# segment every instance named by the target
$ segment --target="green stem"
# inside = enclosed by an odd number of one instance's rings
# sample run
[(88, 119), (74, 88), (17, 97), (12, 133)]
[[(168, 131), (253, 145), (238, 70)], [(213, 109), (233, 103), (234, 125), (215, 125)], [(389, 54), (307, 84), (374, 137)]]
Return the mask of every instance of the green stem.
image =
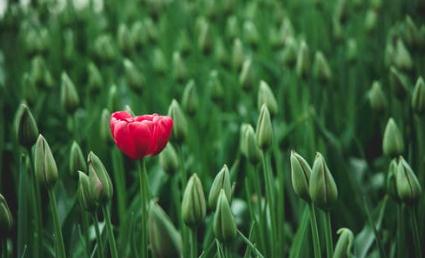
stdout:
[(332, 257), (333, 255), (333, 243), (332, 230), (331, 223), (330, 212), (328, 211), (325, 212), (325, 218), (324, 216), (326, 231), (325, 229), (326, 235), (326, 241), (327, 257)]
[(416, 211), (416, 208), (412, 208), (411, 213), (411, 224), (414, 237), (415, 244), (415, 248), (416, 256), (414, 257), (420, 258), (424, 257), (422, 255), (421, 248), (420, 237), (418, 227)]
[(118, 254), (117, 250), (116, 243), (113, 231), (110, 214), (109, 209), (104, 206), (103, 205), (102, 209), (105, 220), (107, 232), (109, 240), (111, 256), (113, 258), (118, 258)]
[(256, 256), (260, 258), (264, 258), (264, 257), (261, 253), (255, 246), (242, 232), (238, 230), (237, 233), (238, 231), (238, 233), (241, 237), (244, 242), (255, 252)]
[(317, 258), (321, 258), (321, 250), (319, 237), (316, 214), (314, 205), (311, 203), (308, 204), (310, 213), (311, 227), (313, 242), (314, 257)]
[(105, 257), (104, 252), (104, 247), (102, 237), (101, 238), (101, 233), (99, 227), (99, 222), (97, 214), (94, 214), (93, 217), (95, 225), (95, 230), (96, 238), (98, 243), (99, 255), (100, 258), (104, 258)]
[[(36, 258), (40, 256), (40, 252), (41, 240), (40, 242), (42, 224), (41, 217), (42, 219), (41, 208), (41, 199), (40, 188), (35, 176), (35, 171), (33, 168), (30, 172), (31, 179), (32, 183), (31, 192), (31, 200), (33, 208), (33, 220), (34, 226), (33, 237), (33, 241), (34, 241), (32, 253), (34, 258)], [(29, 153), (28, 156), (30, 163), (30, 167), (32, 167), (33, 162), (32, 164), (31, 156)]]
[(197, 228), (193, 228), (191, 231), (191, 257), (193, 258), (197, 258), (198, 256), (197, 257), (198, 252), (197, 247)]
[[(191, 247), (189, 246), (190, 242), (189, 237), (190, 237), (187, 228), (184, 223), (183, 220), (182, 216), (179, 216), (179, 225), (181, 232), (182, 236), (183, 248), (183, 255), (184, 257), (188, 257), (190, 255), (190, 251)], [(183, 189), (186, 185), (187, 180), (187, 176), (183, 160), (183, 150), (182, 146), (177, 146), (178, 158), (179, 158), (180, 174), (180, 178), (179, 176), (180, 182), (180, 188), (178, 189)], [(178, 214), (181, 214), (181, 195), (177, 200), (176, 206), (178, 207)]]
[(386, 257), (381, 241), (380, 236), (373, 220), (368, 206), (366, 202), (366, 199), (363, 195), (363, 203), (367, 217), (369, 225), (373, 231), (377, 245), (379, 250), (380, 256), (382, 258)]
[(59, 219), (59, 216), (56, 204), (56, 197), (54, 192), (53, 189), (48, 189), (48, 191), (50, 202), (50, 206), (53, 220), (54, 224), (55, 235), (56, 243), (56, 247), (57, 257), (60, 258), (66, 258), (65, 248), (62, 233), (61, 227)]
[[(144, 159), (140, 162), (143, 164), (138, 166), (139, 170), (140, 193), (141, 205), (142, 210), (141, 211), (142, 219), (146, 220), (147, 219), (147, 215), (148, 201), (149, 200), (148, 193), (148, 184), (147, 180), (148, 180), (145, 163)], [(148, 258), (148, 250), (147, 227), (146, 223), (142, 223), (141, 242), (141, 257), (144, 258)]]
[(26, 187), (27, 189), (27, 174), (25, 161), (26, 161), (26, 154), (21, 154), (19, 158), (19, 183), (18, 190), (18, 208), (17, 217), (18, 215), (17, 224), (17, 257), (22, 257), (27, 247), (28, 241), (27, 235), (28, 225), (28, 217), (27, 206), (28, 204)]
[(83, 206), (80, 199), (78, 197), (79, 201), (80, 211), (81, 217), (82, 229), (85, 240), (86, 249), (87, 253), (90, 253), (89, 249), (90, 249), (89, 245), (90, 245), (89, 237), (89, 233), (88, 228), (89, 230), (89, 225), (87, 213), (83, 207)]
[[(273, 177), (268, 165), (268, 160), (269, 156), (267, 152), (264, 152), (262, 156), (263, 169), (264, 173), (264, 177), (266, 188), (266, 197), (268, 205), (269, 217), (270, 215), (271, 233), (272, 239), (277, 239), (276, 232), (276, 224), (275, 207), (273, 185)], [(275, 258), (275, 251), (276, 246), (275, 242), (271, 241), (271, 256)]]
[(404, 257), (403, 239), (403, 224), (402, 226), (403, 219), (403, 215), (402, 206), (403, 205), (399, 204), (397, 206), (397, 256), (398, 258), (402, 258)]

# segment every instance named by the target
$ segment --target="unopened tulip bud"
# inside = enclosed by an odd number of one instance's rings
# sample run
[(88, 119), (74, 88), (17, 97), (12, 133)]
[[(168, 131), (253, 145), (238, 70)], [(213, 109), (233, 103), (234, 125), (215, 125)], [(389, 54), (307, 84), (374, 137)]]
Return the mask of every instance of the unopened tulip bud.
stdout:
[(406, 76), (399, 72), (395, 67), (391, 67), (390, 69), (390, 73), (389, 78), (390, 84), (395, 94), (399, 99), (403, 99), (407, 94), (409, 90), (407, 84), (407, 80)]
[(100, 119), (99, 131), (99, 135), (103, 142), (107, 143), (107, 142), (111, 140), (109, 122), (111, 113), (110, 115), (110, 113), (108, 109), (104, 108), (102, 111)]
[(407, 162), (401, 157), (398, 164), (396, 176), (396, 183), (398, 195), (401, 201), (408, 204), (413, 204), (417, 202), (422, 192), (421, 186), (417, 177)]
[(230, 62), (230, 60), (228, 52), (224, 44), (222, 39), (220, 37), (216, 37), (215, 40), (213, 47), (213, 55), (214, 59), (224, 66), (227, 66)]
[(214, 209), (216, 207), (219, 196), (221, 190), (224, 190), (224, 192), (228, 200), (232, 199), (231, 198), (232, 190), (230, 178), (230, 173), (228, 168), (226, 164), (223, 167), (216, 176), (212, 184), (209, 194), (208, 201), (208, 205), (210, 209)]
[(183, 220), (188, 226), (195, 227), (201, 224), (204, 219), (206, 215), (206, 202), (201, 181), (195, 173), (190, 178), (183, 194), (182, 205), (181, 209), (182, 211), (182, 216)]
[(291, 150), (290, 160), (291, 166), (291, 174), (292, 184), (294, 191), (297, 195), (303, 199), (308, 202), (310, 201), (309, 190), (309, 184), (311, 173), (311, 168), (304, 158), (297, 153)]
[(257, 142), (259, 146), (263, 151), (269, 149), (272, 143), (273, 137), (273, 131), (271, 119), (269, 110), (265, 104), (263, 104), (261, 108), (260, 114), (257, 122), (256, 133)]
[(160, 48), (156, 48), (153, 52), (153, 66), (156, 72), (157, 72), (160, 74), (165, 74), (168, 68), (168, 65), (165, 57), (163, 52)]
[(16, 113), (15, 121), (16, 125), (16, 134), (19, 144), (27, 148), (32, 147), (36, 141), (39, 133), (38, 127), (34, 118), (29, 108), (25, 104), (21, 104), (18, 109)]
[(396, 158), (390, 162), (390, 163), (387, 175), (386, 182), (386, 190), (388, 195), (393, 199), (397, 201), (399, 201), (400, 200), (397, 192), (396, 180), (396, 176), (398, 168), (398, 163)]
[(319, 80), (323, 82), (328, 82), (330, 81), (332, 77), (332, 73), (329, 65), (325, 57), (322, 52), (318, 51), (317, 51), (315, 55), (315, 59), (313, 65), (313, 75)]
[(145, 79), (143, 75), (139, 69), (135, 66), (133, 62), (128, 59), (125, 59), (124, 62), (125, 77), (129, 87), (135, 92), (140, 93), (142, 90), (145, 84)]
[(233, 43), (232, 54), (232, 66), (235, 70), (239, 70), (242, 65), (244, 60), (245, 60), (245, 56), (244, 51), (241, 40), (238, 38), (236, 39), (235, 39)]
[(101, 205), (104, 205), (112, 199), (113, 192), (113, 188), (111, 180), (103, 164), (99, 158), (91, 151), (88, 156), (88, 160), (87, 160), (89, 171), (90, 187), (92, 190), (93, 199)]
[(97, 203), (93, 196), (89, 176), (84, 173), (80, 171), (78, 171), (79, 178), (78, 187), (78, 197), (81, 204), (82, 208), (88, 211), (94, 211), (97, 207)]
[(419, 114), (423, 114), (425, 110), (425, 83), (422, 77), (419, 77), (417, 81), (413, 92), (412, 99), (412, 107), (415, 112)]
[(378, 113), (381, 113), (385, 111), (387, 106), (387, 100), (381, 86), (381, 83), (377, 81), (374, 81), (371, 88), (368, 93), (368, 99), (372, 110)]
[(186, 86), (183, 93), (182, 100), (182, 104), (183, 108), (186, 112), (188, 114), (191, 116), (195, 115), (195, 114), (199, 107), (199, 101), (197, 91), (196, 89), (194, 80), (190, 80)]
[(99, 70), (96, 65), (92, 62), (88, 64), (88, 86), (91, 90), (93, 92), (98, 92), (103, 86), (103, 79), (101, 74)]
[(172, 117), (174, 123), (173, 128), (173, 137), (177, 142), (181, 142), (185, 139), (187, 135), (188, 129), (187, 121), (185, 115), (178, 102), (177, 102), (174, 98), (169, 107), (168, 111), (168, 115)]
[(415, 46), (417, 43), (419, 34), (419, 30), (414, 22), (410, 16), (406, 16), (406, 18), (404, 24), (404, 28), (402, 32), (404, 37), (403, 37), (407, 44), (411, 46)]
[(129, 29), (126, 24), (120, 24), (118, 28), (117, 38), (117, 42), (120, 49), (125, 53), (130, 53), (133, 49), (132, 41), (131, 38), (131, 34)]
[[(247, 147), (245, 139), (245, 135), (246, 131), (250, 125), (246, 123), (243, 123), (240, 128), (240, 135), (239, 139), (240, 143), (240, 151), (246, 158), (247, 156)], [(255, 133), (254, 134), (255, 136)]]
[(242, 89), (247, 90), (251, 89), (253, 86), (255, 82), (255, 73), (254, 68), (252, 64), (252, 60), (251, 58), (247, 58), (243, 63), (241, 72), (239, 76), (239, 82), (242, 88)]
[(338, 190), (332, 175), (329, 170), (325, 161), (323, 157), (320, 153), (317, 153), (314, 162), (310, 178), (309, 189), (309, 194), (311, 199), (314, 203), (318, 207), (322, 209), (328, 209), (332, 204), (336, 202), (338, 195)]
[(252, 21), (245, 21), (245, 23), (243, 25), (243, 31), (244, 39), (251, 45), (256, 46), (258, 43), (260, 39), (260, 37), (257, 29), (255, 25)]
[(116, 55), (116, 50), (114, 45), (113, 44), (113, 40), (110, 35), (101, 35), (95, 40), (94, 45), (94, 50), (99, 60), (106, 62), (110, 62), (114, 60), (117, 54)]
[(396, 124), (393, 118), (390, 118), (387, 123), (384, 133), (383, 138), (383, 150), (384, 154), (390, 157), (396, 157), (403, 154), (404, 148), (404, 142), (402, 134)]
[(410, 70), (413, 66), (413, 62), (410, 54), (404, 43), (401, 39), (398, 39), (396, 45), (394, 56), (394, 63), (396, 67), (402, 70)]
[(376, 11), (374, 10), (368, 10), (366, 13), (365, 19), (364, 22), (365, 22), (364, 25), (367, 32), (370, 32), (376, 28), (377, 23), (378, 19), (378, 15)]
[(187, 55), (191, 50), (191, 43), (189, 37), (189, 36), (186, 30), (185, 30), (183, 31), (182, 31), (177, 40), (177, 45), (176, 49), (184, 56), (188, 56)]
[(255, 165), (259, 163), (261, 160), (261, 156), (262, 154), (260, 148), (258, 144), (256, 135), (254, 130), (252, 126), (248, 125), (244, 133), (243, 138), (244, 144), (246, 147), (246, 156), (250, 163)]
[(357, 59), (358, 55), (358, 50), (357, 41), (354, 39), (349, 39), (347, 42), (347, 60), (351, 62), (353, 62)]
[(179, 166), (179, 162), (177, 154), (172, 144), (169, 142), (162, 152), (159, 155), (159, 159), (160, 165), (165, 172), (169, 174), (172, 174), (178, 170)]
[(34, 165), (35, 175), (38, 182), (47, 188), (52, 188), (55, 184), (58, 179), (58, 172), (56, 163), (50, 148), (47, 142), (44, 137), (40, 134), (37, 140), (34, 151)]
[(0, 242), (2, 239), (2, 237), (6, 235), (11, 231), (13, 223), (13, 218), (8, 205), (4, 197), (0, 193)]
[(173, 72), (173, 76), (175, 80), (181, 82), (187, 79), (188, 75), (187, 67), (180, 54), (180, 52), (175, 52), (173, 53), (172, 62)]
[(296, 67), (296, 71), (298, 75), (299, 76), (305, 78), (309, 74), (310, 70), (310, 64), (309, 49), (305, 41), (302, 41), (299, 47), (297, 56)]
[(264, 81), (260, 81), (260, 85), (259, 87), (257, 105), (259, 110), (261, 110), (262, 105), (265, 104), (270, 112), (271, 115), (276, 115), (278, 112), (278, 105), (275, 97), (273, 93), (268, 84)]
[(222, 84), (219, 78), (218, 72), (215, 70), (214, 70), (210, 72), (209, 78), (208, 85), (210, 92), (212, 100), (217, 103), (222, 101), (224, 96), (224, 92)]
[(161, 207), (156, 203), (152, 203), (149, 208), (148, 223), (148, 229), (150, 245), (152, 252), (154, 257), (162, 258), (175, 257), (181, 257), (182, 253), (182, 241), (181, 236), (179, 232), (172, 223), (170, 219)]
[(293, 67), (296, 63), (298, 51), (298, 45), (296, 41), (293, 37), (290, 37), (286, 39), (285, 43), (285, 47), (283, 51), (280, 56), (280, 62), (284, 65), (291, 67)]
[(204, 17), (202, 19), (198, 21), (198, 37), (197, 41), (199, 49), (203, 52), (205, 53), (209, 53), (211, 51), (212, 47), (212, 41), (209, 23), (207, 21)]
[(116, 110), (118, 108), (118, 104), (117, 89), (116, 85), (111, 85), (108, 92), (108, 104), (107, 106), (109, 110)]
[(41, 56), (36, 56), (31, 60), (30, 73), (30, 80), (36, 87), (40, 88), (44, 88), (45, 84), (45, 78), (46, 66), (44, 58)]
[(132, 26), (130, 32), (130, 39), (135, 49), (141, 49), (141, 48), (147, 41), (147, 35), (146, 30), (143, 23), (140, 21), (136, 21)]
[(238, 19), (234, 14), (227, 19), (226, 24), (225, 33), (227, 38), (234, 38), (238, 36), (240, 34), (239, 29)]
[(70, 174), (73, 175), (78, 171), (87, 171), (87, 168), (85, 160), (81, 149), (78, 143), (74, 141), (71, 146), (69, 164)]
[(354, 236), (351, 230), (347, 228), (342, 228), (337, 231), (337, 232), (339, 236), (335, 249), (333, 256), (333, 258), (351, 258), (353, 257), (352, 250), (353, 246)]
[(213, 225), (213, 228), (215, 236), (219, 241), (226, 242), (230, 241), (235, 238), (237, 233), (237, 229), (234, 217), (230, 208), (230, 206), (225, 193), (223, 189), (220, 192), (217, 202)]
[(76, 89), (74, 84), (69, 77), (64, 71), (61, 76), (61, 100), (62, 106), (65, 111), (69, 113), (71, 113), (75, 112), (79, 105), (79, 97)]
[(159, 36), (159, 32), (157, 27), (153, 21), (150, 17), (146, 17), (144, 21), (144, 25), (146, 32), (147, 36), (148, 34), (148, 39), (149, 41), (154, 43), (157, 42)]

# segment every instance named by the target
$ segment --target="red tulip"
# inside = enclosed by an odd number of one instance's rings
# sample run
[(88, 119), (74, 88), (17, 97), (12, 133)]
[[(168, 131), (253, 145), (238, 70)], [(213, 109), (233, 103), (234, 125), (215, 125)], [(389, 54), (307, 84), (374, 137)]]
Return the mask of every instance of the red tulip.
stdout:
[(129, 157), (133, 159), (141, 159), (146, 156), (152, 156), (157, 154), (163, 150), (167, 143), (171, 135), (173, 123), (172, 117), (166, 116), (161, 116), (157, 114), (137, 116), (134, 117), (127, 112), (121, 111), (120, 112), (116, 112), (111, 115), (110, 124), (111, 133), (115, 143), (120, 150)]

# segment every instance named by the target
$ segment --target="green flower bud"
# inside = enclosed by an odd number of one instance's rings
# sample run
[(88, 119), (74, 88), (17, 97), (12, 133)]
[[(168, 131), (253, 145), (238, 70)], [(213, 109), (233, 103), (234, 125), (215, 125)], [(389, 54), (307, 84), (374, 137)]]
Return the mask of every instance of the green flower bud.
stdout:
[(12, 230), (13, 222), (13, 218), (8, 205), (5, 199), (1, 193), (0, 196), (0, 240), (8, 233)]
[(266, 150), (271, 146), (273, 138), (273, 131), (271, 119), (269, 111), (266, 105), (264, 103), (261, 108), (261, 109), (257, 124), (256, 133), (257, 142), (259, 146), (262, 150)]
[(239, 76), (239, 82), (243, 90), (248, 90), (252, 88), (255, 82), (255, 74), (254, 69), (252, 66), (252, 60), (251, 58), (247, 58), (243, 63), (241, 72)]
[(215, 39), (214, 46), (214, 51), (213, 53), (214, 59), (224, 66), (228, 66), (229, 62), (230, 62), (229, 57), (229, 55), (225, 46), (224, 45), (223, 41), (220, 37), (216, 37)]
[(315, 54), (315, 59), (313, 65), (313, 74), (315, 78), (323, 82), (329, 82), (332, 78), (332, 72), (328, 63), (325, 57), (322, 52), (318, 51)]
[(250, 163), (254, 164), (254, 165), (258, 164), (261, 160), (261, 156), (262, 154), (257, 142), (257, 138), (254, 130), (252, 126), (248, 125), (244, 133), (242, 141), (243, 141), (245, 146), (246, 146), (246, 156)]
[(401, 157), (398, 164), (396, 176), (396, 184), (398, 195), (401, 201), (408, 204), (413, 204), (417, 202), (422, 192), (422, 189), (418, 179), (413, 171), (407, 162)]
[(36, 56), (31, 60), (30, 73), (30, 80), (36, 87), (40, 88), (44, 88), (45, 85), (46, 87), (45, 80), (45, 73), (47, 69), (46, 66), (44, 58), (40, 56)]
[(364, 24), (366, 31), (369, 32), (373, 31), (376, 27), (378, 19), (378, 15), (376, 11), (371, 9), (366, 12), (366, 14)]
[(135, 92), (140, 93), (142, 90), (145, 84), (145, 79), (143, 75), (137, 67), (135, 66), (133, 62), (128, 59), (125, 59), (123, 63), (124, 64), (125, 76), (127, 83), (131, 90)]
[(393, 199), (397, 201), (399, 201), (400, 200), (398, 196), (396, 182), (396, 177), (398, 166), (397, 159), (392, 159), (391, 163), (390, 161), (389, 169), (387, 174), (386, 183), (386, 190), (389, 196)]
[(97, 203), (93, 195), (89, 176), (84, 173), (80, 171), (78, 171), (79, 178), (78, 189), (78, 195), (79, 201), (81, 204), (82, 208), (88, 211), (92, 211), (96, 210), (97, 206)]
[(291, 171), (292, 185), (295, 193), (307, 202), (311, 201), (310, 200), (309, 191), (309, 184), (311, 172), (311, 168), (304, 158), (294, 151), (291, 151), (290, 159), (291, 167)]
[(182, 31), (178, 39), (177, 40), (177, 47), (176, 49), (184, 56), (185, 56), (190, 52), (191, 48), (191, 44), (189, 38), (189, 36), (186, 30)]
[(241, 40), (238, 38), (236, 38), (233, 43), (232, 52), (232, 66), (235, 70), (239, 70), (243, 63), (245, 59), (244, 49), (243, 48)]
[(407, 44), (411, 46), (415, 46), (417, 44), (419, 35), (419, 30), (416, 25), (412, 19), (409, 15), (407, 15), (405, 20), (403, 29), (402, 34), (403, 34), (403, 38)]
[(172, 59), (173, 71), (173, 76), (175, 80), (181, 82), (187, 79), (188, 75), (188, 73), (186, 65), (181, 56), (179, 52), (174, 52), (173, 55)]
[(198, 19), (197, 29), (198, 33), (198, 37), (197, 41), (199, 49), (205, 53), (209, 53), (211, 51), (212, 47), (212, 40), (211, 36), (210, 27), (207, 21), (203, 16), (199, 21)]
[(333, 256), (333, 258), (351, 258), (353, 257), (352, 250), (354, 238), (354, 236), (351, 230), (347, 228), (341, 228), (336, 232), (340, 235), (339, 236), (335, 249)]
[(239, 34), (240, 36), (239, 28), (238, 19), (234, 14), (227, 19), (226, 24), (225, 33), (227, 38), (236, 38)]
[(130, 32), (130, 39), (134, 48), (139, 49), (148, 42), (146, 30), (143, 23), (140, 21), (136, 21), (132, 26)]
[(107, 105), (109, 110), (116, 110), (118, 108), (118, 104), (117, 89), (116, 85), (112, 85), (109, 89), (108, 94), (108, 105)]
[(406, 76), (400, 73), (395, 67), (391, 67), (390, 70), (389, 81), (390, 79), (390, 84), (395, 94), (399, 99), (403, 99), (407, 94), (409, 91), (409, 89), (407, 85), (407, 80)]
[(298, 50), (296, 65), (296, 71), (298, 75), (299, 76), (305, 78), (309, 74), (310, 70), (310, 64), (309, 49), (305, 41), (302, 41)]
[[(250, 125), (246, 123), (243, 123), (240, 128), (240, 151), (246, 158), (247, 156), (247, 147), (245, 139), (245, 133), (248, 128)], [(255, 133), (254, 134), (255, 136)]]
[(129, 29), (126, 24), (120, 24), (118, 28), (117, 37), (117, 42), (120, 49), (125, 53), (130, 53), (133, 49), (133, 44), (132, 46), (133, 41), (131, 39), (131, 34)]
[(390, 157), (396, 157), (403, 154), (404, 148), (404, 142), (402, 134), (396, 124), (393, 118), (390, 118), (387, 123), (384, 133), (383, 138), (383, 150), (384, 154)]
[(176, 229), (172, 223), (170, 219), (160, 206), (156, 203), (151, 203), (149, 211), (148, 220), (148, 229), (150, 245), (152, 252), (154, 257), (161, 258), (177, 257), (181, 257), (182, 253), (182, 241), (180, 233)]
[(410, 54), (404, 43), (401, 39), (398, 39), (397, 41), (393, 59), (394, 63), (396, 67), (402, 70), (410, 70), (413, 66), (413, 62)]
[(208, 84), (208, 88), (209, 88), (212, 100), (217, 103), (222, 101), (224, 96), (224, 92), (222, 84), (219, 78), (218, 72), (215, 70), (214, 70), (210, 72)]
[(425, 83), (422, 77), (419, 77), (417, 81), (413, 92), (411, 104), (414, 111), (419, 114), (423, 114), (425, 110)]
[(231, 210), (224, 190), (221, 188), (217, 203), (213, 225), (214, 234), (217, 239), (223, 242), (227, 242), (230, 241), (236, 237), (237, 231), (236, 223)]
[(285, 47), (279, 58), (281, 63), (284, 65), (291, 67), (295, 65), (296, 64), (298, 49), (298, 45), (295, 39), (291, 36), (292, 37), (287, 38), (285, 42)]
[(278, 106), (277, 101), (273, 93), (268, 84), (264, 81), (260, 81), (260, 84), (258, 94), (258, 98), (257, 105), (259, 110), (261, 110), (262, 105), (265, 104), (270, 112), (271, 115), (276, 115), (278, 112)]
[(169, 174), (173, 174), (173, 173), (178, 171), (179, 165), (179, 160), (176, 152), (172, 144), (169, 142), (162, 152), (159, 155), (159, 159), (160, 165), (165, 172)]
[(31, 112), (26, 104), (20, 104), (15, 116), (15, 120), (16, 136), (19, 144), (29, 149), (36, 142), (39, 132), (36, 122)]
[(245, 41), (247, 42), (251, 45), (256, 46), (258, 43), (260, 39), (260, 37), (257, 29), (255, 25), (252, 21), (245, 21), (243, 25), (243, 33)]
[(181, 142), (185, 139), (187, 135), (188, 129), (187, 121), (183, 111), (180, 107), (179, 103), (178, 103), (174, 98), (169, 107), (168, 111), (168, 115), (172, 117), (174, 123), (173, 124), (173, 137), (177, 142)]
[(69, 164), (70, 174), (73, 175), (78, 171), (87, 171), (87, 168), (85, 160), (81, 149), (79, 145), (76, 141), (74, 141), (71, 146)]
[(56, 163), (49, 146), (47, 142), (44, 137), (40, 134), (37, 140), (34, 151), (34, 162), (35, 176), (38, 182), (44, 186), (48, 188), (52, 188), (55, 184), (58, 179), (58, 172)]
[(160, 74), (165, 74), (168, 68), (168, 65), (165, 57), (163, 51), (159, 48), (155, 48), (153, 52), (153, 66), (156, 72), (157, 72)]
[(116, 56), (117, 56), (115, 47), (113, 44), (113, 40), (110, 35), (101, 35), (95, 40), (94, 45), (94, 51), (99, 60), (103, 61), (104, 62), (110, 62), (114, 60)]
[(108, 109), (104, 108), (102, 111), (100, 119), (99, 131), (99, 135), (103, 142), (107, 143), (108, 142), (111, 140), (109, 123), (110, 117), (110, 113)]
[(349, 39), (347, 42), (347, 52), (346, 50), (347, 56), (347, 60), (350, 62), (354, 62), (356, 59), (358, 55), (358, 50), (357, 41), (354, 39)]
[(198, 110), (199, 104), (198, 94), (197, 93), (194, 80), (190, 80), (186, 86), (183, 93), (182, 100), (182, 105), (185, 112), (191, 116), (195, 115), (196, 111)]
[(97, 92), (102, 88), (104, 83), (103, 80), (102, 76), (99, 70), (95, 64), (96, 63), (90, 62), (87, 69), (88, 69), (88, 82), (87, 82), (89, 87), (93, 92)]
[(75, 112), (79, 105), (79, 97), (76, 89), (74, 84), (69, 77), (64, 71), (61, 76), (62, 83), (61, 86), (61, 103), (63, 108), (66, 112), (71, 113)]
[(189, 226), (195, 227), (201, 224), (204, 219), (206, 215), (206, 202), (201, 181), (195, 173), (190, 178), (183, 194), (182, 205), (181, 209), (182, 211), (182, 217), (184, 222)]
[(374, 81), (371, 88), (368, 93), (368, 99), (372, 110), (378, 113), (381, 113), (385, 111), (387, 107), (387, 100), (385, 95), (382, 89), (381, 84), (379, 81)]
[(226, 164), (223, 167), (216, 176), (212, 184), (209, 194), (208, 201), (208, 205), (210, 209), (215, 209), (213, 208), (217, 207), (217, 203), (221, 189), (222, 191), (223, 189), (226, 196), (229, 201), (231, 199), (232, 189), (230, 178), (230, 173), (228, 168)]
[(337, 187), (333, 178), (329, 170), (323, 157), (320, 153), (317, 153), (314, 162), (310, 178), (309, 189), (310, 198), (319, 208), (323, 209), (327, 209), (336, 201), (338, 196), (338, 192)]
[(112, 199), (113, 192), (113, 188), (111, 180), (103, 164), (99, 158), (91, 151), (88, 156), (88, 160), (87, 160), (89, 171), (90, 186), (93, 199), (101, 205), (104, 205)]

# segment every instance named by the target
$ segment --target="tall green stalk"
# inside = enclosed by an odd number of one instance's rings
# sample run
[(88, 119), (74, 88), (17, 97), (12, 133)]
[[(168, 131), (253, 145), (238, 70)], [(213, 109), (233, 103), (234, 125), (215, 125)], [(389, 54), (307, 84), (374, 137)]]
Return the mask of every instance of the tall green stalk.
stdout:
[(193, 258), (197, 258), (198, 256), (198, 249), (197, 236), (197, 232), (198, 232), (196, 227), (191, 230), (191, 257)]
[(95, 232), (98, 245), (99, 254), (99, 258), (101, 258), (105, 257), (104, 252), (104, 248), (103, 241), (101, 235), (101, 233), (99, 227), (99, 221), (96, 213), (95, 215), (94, 213), (93, 218), (95, 224), (94, 229), (95, 227)]
[(397, 257), (399, 258), (403, 258), (404, 256), (404, 247), (403, 243), (404, 239), (404, 228), (403, 209), (402, 204), (397, 204)]
[(332, 229), (331, 225), (330, 212), (328, 211), (327, 210), (324, 214), (325, 233), (326, 239), (326, 243), (327, 257), (332, 257), (333, 255), (333, 249), (334, 251), (333, 244)]
[[(33, 237), (32, 254), (34, 258), (40, 257), (40, 253), (41, 239), (42, 233), (41, 235), (42, 222), (41, 217), (42, 219), (41, 208), (42, 210), (41, 201), (40, 187), (35, 177), (35, 172), (33, 168), (30, 174), (32, 183), (32, 187), (30, 187), (31, 191), (31, 202), (33, 210), (33, 224), (34, 226)], [(30, 161), (30, 164), (34, 164), (31, 161), (31, 154), (27, 154)]]
[(65, 248), (63, 238), (61, 226), (59, 219), (59, 216), (56, 204), (56, 197), (54, 192), (53, 189), (48, 189), (48, 192), (50, 203), (51, 212), (53, 220), (55, 233), (55, 239), (56, 241), (55, 246), (57, 258), (66, 258)]
[(310, 216), (312, 236), (313, 240), (313, 245), (314, 257), (317, 258), (321, 258), (321, 250), (319, 236), (317, 222), (316, 214), (314, 205), (311, 203), (309, 203), (308, 206), (309, 206)]
[(415, 257), (420, 258), (422, 258), (423, 257), (422, 252), (422, 246), (420, 242), (420, 238), (416, 212), (416, 207), (415, 207), (410, 210), (411, 228), (412, 226), (413, 235), (415, 246)]
[[(142, 218), (143, 220), (147, 220), (148, 212), (148, 203), (149, 199), (148, 194), (149, 190), (148, 189), (148, 184), (147, 180), (148, 180), (146, 168), (144, 159), (140, 163), (138, 167), (139, 173), (140, 192), (141, 206), (141, 212)], [(147, 227), (146, 223), (142, 222), (141, 239), (141, 257), (144, 258), (148, 258), (148, 240)]]
[(118, 254), (117, 250), (116, 243), (113, 231), (110, 214), (109, 209), (105, 206), (103, 206), (102, 209), (105, 220), (107, 232), (109, 240), (111, 256), (113, 258), (118, 258)]
[(27, 207), (28, 209), (27, 190), (26, 192), (27, 186), (26, 155), (22, 153), (19, 158), (19, 174), (18, 197), (18, 206), (17, 217), (18, 215), (17, 224), (17, 256), (22, 257), (28, 244), (27, 231), (28, 233), (28, 216)]

